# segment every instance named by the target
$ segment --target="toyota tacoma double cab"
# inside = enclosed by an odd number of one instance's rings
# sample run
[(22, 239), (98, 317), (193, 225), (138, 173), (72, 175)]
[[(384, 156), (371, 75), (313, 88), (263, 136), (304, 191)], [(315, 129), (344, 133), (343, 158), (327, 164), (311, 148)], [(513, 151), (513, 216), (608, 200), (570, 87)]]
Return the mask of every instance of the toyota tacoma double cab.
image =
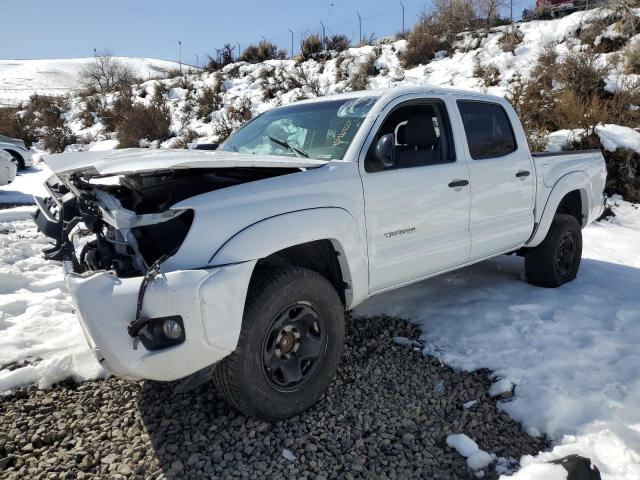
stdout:
[(307, 100), (268, 110), (235, 131), (216, 151), (137, 149), (52, 155), (45, 160), (54, 174), (46, 183), (50, 197), (37, 199), (36, 224), (53, 242), (44, 252), (47, 258), (64, 262), (66, 282), (87, 340), (101, 364), (114, 374), (126, 378), (171, 381), (206, 372), (229, 403), (245, 414), (272, 420), (289, 417), (312, 406), (328, 387), (340, 361), (344, 338), (344, 312), (374, 295), (503, 254), (515, 253), (524, 256), (527, 281), (541, 287), (557, 287), (576, 278), (582, 251), (581, 229), (601, 214), (606, 171), (600, 151), (531, 154), (515, 111), (505, 99), (480, 93), (429, 87), (403, 87), (389, 90), (356, 92)]

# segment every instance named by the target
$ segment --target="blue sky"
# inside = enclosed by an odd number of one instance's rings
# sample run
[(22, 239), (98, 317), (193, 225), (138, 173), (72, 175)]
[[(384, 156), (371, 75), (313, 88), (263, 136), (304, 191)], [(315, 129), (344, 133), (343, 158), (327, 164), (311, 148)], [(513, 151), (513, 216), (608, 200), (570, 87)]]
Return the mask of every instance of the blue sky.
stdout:
[[(93, 47), (99, 50), (108, 49), (116, 55), (160, 58), (177, 61), (179, 54), (178, 40), (182, 41), (182, 60), (189, 64), (203, 63), (207, 56), (225, 43), (240, 43), (241, 48), (264, 37), (289, 50), (291, 43), (290, 29), (294, 31), (294, 46), (297, 51), (301, 35), (311, 32), (321, 32), (321, 22), (325, 23), (327, 33), (342, 33), (357, 41), (358, 35), (357, 11), (361, 14), (363, 35), (373, 33), (378, 36), (394, 33), (402, 29), (402, 15), (399, 1), (370, 0), (316, 1), (291, 0), (271, 1), (244, 0), (226, 1), (109, 0), (100, 2), (93, 0), (0, 0), (0, 18), (8, 18), (12, 21), (2, 23), (2, 38), (0, 45), (0, 59), (67, 58), (93, 55)], [(425, 8), (430, 8), (431, 1), (402, 0), (405, 6), (405, 23), (408, 28)], [(514, 5), (514, 16), (519, 16), (522, 8), (533, 1), (515, 0)]]

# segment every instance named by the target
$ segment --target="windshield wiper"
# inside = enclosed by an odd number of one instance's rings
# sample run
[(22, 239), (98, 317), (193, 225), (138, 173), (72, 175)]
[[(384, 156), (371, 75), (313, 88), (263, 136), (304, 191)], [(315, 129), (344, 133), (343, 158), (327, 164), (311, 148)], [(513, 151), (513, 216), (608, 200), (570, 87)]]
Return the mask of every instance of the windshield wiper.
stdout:
[(309, 155), (305, 152), (299, 148), (294, 146), (283, 140), (268, 136), (268, 139), (273, 142), (281, 146), (288, 148), (296, 154), (296, 156), (300, 157), (309, 158)]

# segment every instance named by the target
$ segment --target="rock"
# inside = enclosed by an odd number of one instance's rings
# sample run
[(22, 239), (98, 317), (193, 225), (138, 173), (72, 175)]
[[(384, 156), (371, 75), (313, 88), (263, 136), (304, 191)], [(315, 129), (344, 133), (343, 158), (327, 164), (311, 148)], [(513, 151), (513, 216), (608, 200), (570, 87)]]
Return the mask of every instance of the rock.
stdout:
[(117, 468), (116, 472), (122, 475), (129, 475), (133, 472), (132, 471), (129, 465), (125, 464), (119, 464)]
[(117, 457), (116, 454), (112, 453), (101, 458), (101, 460), (100, 460), (102, 464), (111, 464), (115, 463)]

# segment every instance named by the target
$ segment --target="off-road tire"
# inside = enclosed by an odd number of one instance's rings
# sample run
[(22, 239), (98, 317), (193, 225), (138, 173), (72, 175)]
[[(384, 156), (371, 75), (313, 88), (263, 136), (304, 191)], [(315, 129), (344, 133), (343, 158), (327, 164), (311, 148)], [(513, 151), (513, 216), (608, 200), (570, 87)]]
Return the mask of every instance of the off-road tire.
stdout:
[[(533, 248), (527, 249), (525, 256), (525, 274), (528, 282), (537, 286), (549, 288), (555, 288), (575, 279), (580, 265), (582, 250), (582, 241), (581, 228), (575, 217), (565, 214), (556, 214), (546, 237), (541, 244)], [(567, 242), (573, 245), (573, 254), (570, 262), (565, 261), (563, 266), (558, 266), (559, 260), (560, 251)]]
[[(327, 389), (339, 365), (344, 343), (344, 308), (334, 287), (325, 277), (313, 271), (298, 267), (266, 268), (256, 272), (249, 287), (241, 330), (237, 347), (233, 353), (215, 365), (213, 375), (214, 384), (225, 399), (234, 407), (246, 415), (271, 421), (275, 421), (293, 416), (311, 407)], [(264, 346), (273, 328), (274, 320), (284, 308), (296, 302), (305, 302), (312, 306), (322, 318), (325, 338), (322, 356), (299, 388), (284, 391), (273, 384), (268, 368), (263, 365)]]

